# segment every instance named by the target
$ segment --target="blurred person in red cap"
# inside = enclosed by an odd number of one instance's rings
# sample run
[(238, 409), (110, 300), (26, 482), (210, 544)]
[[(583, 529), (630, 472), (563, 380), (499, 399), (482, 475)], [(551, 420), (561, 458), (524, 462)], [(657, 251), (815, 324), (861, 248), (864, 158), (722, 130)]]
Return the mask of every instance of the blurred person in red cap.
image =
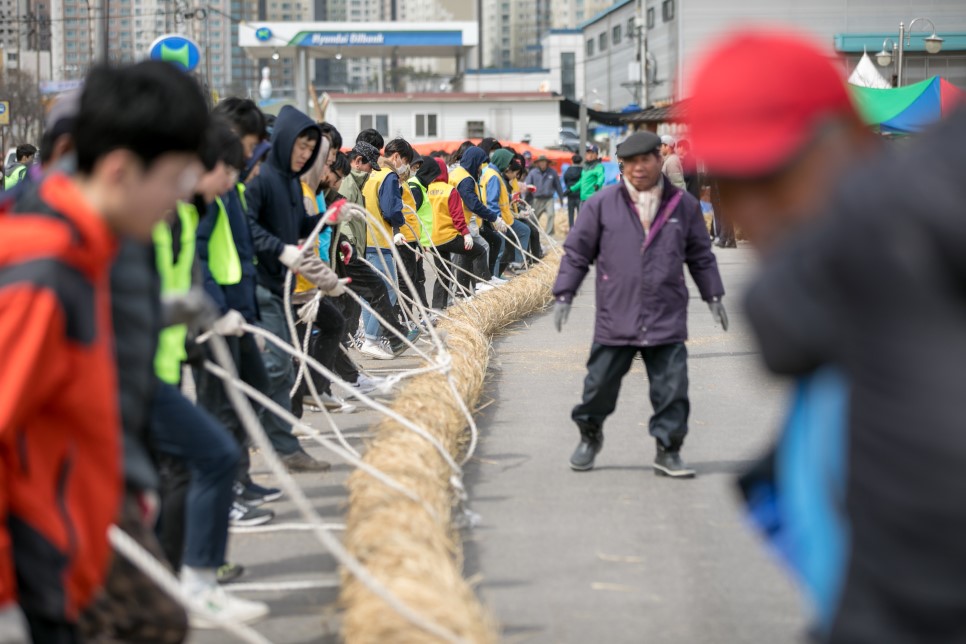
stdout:
[(795, 398), (776, 448), (740, 481), (753, 517), (799, 576), (814, 603), (818, 640), (831, 643), (966, 642), (966, 478), (966, 437), (961, 430), (966, 407), (961, 384), (966, 378), (966, 339), (963, 256), (966, 231), (961, 205), (966, 198), (962, 169), (966, 163), (966, 114), (962, 110), (938, 131), (897, 151), (883, 151), (853, 109), (841, 72), (828, 53), (797, 36), (746, 32), (720, 45), (697, 74), (690, 117), (695, 151), (717, 177), (725, 212), (763, 252), (767, 261), (746, 302), (767, 365), (775, 372), (796, 377)]
[(603, 189), (585, 203), (566, 244), (553, 292), (555, 325), (559, 333), (567, 320), (572, 302), (592, 263), (596, 265), (596, 320), (582, 400), (571, 413), (582, 438), (569, 463), (574, 471), (590, 471), (603, 445), (603, 424), (616, 407), (622, 381), (637, 354), (643, 359), (647, 371), (650, 397), (654, 412), (649, 422), (649, 432), (656, 444), (655, 473), (676, 478), (692, 478), (696, 473), (683, 462), (680, 452), (687, 435), (690, 407), (686, 341), (688, 293), (682, 269), (686, 263), (703, 300), (707, 302), (715, 320), (727, 331), (729, 322), (722, 301), (724, 290), (698, 200), (675, 186), (661, 172), (660, 138), (652, 132), (634, 132), (616, 148), (622, 169), (622, 181)]

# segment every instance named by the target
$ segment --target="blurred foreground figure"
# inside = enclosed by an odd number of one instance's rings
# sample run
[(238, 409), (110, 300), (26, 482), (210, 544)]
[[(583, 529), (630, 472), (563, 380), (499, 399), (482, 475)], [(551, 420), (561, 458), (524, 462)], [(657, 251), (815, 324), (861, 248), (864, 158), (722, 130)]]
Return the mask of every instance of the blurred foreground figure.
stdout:
[(696, 153), (718, 179), (725, 211), (767, 257), (760, 279), (753, 285), (746, 304), (767, 364), (775, 372), (796, 377), (795, 401), (775, 450), (741, 480), (754, 519), (798, 574), (814, 602), (818, 640), (837, 643), (966, 642), (966, 468), (966, 398), (961, 393), (966, 374), (966, 254), (966, 224), (961, 205), (966, 199), (966, 114), (962, 110), (933, 133), (887, 154), (856, 116), (838, 68), (824, 51), (794, 36), (754, 33), (736, 36), (711, 53), (696, 78), (691, 127)]

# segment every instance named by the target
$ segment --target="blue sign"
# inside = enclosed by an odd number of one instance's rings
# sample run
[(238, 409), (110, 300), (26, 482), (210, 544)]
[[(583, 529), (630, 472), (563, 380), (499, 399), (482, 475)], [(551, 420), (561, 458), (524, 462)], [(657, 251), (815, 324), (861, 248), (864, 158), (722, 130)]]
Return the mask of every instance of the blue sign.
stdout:
[(298, 46), (334, 47), (373, 46), (406, 46), (451, 47), (463, 45), (462, 30), (449, 31), (376, 32), (300, 32), (293, 40), (291, 44)]
[(183, 35), (170, 34), (161, 36), (152, 43), (149, 52), (149, 59), (172, 63), (184, 71), (190, 72), (196, 69), (201, 59), (199, 46), (193, 41)]
[(272, 31), (267, 27), (260, 27), (255, 32), (255, 38), (261, 42), (266, 42), (272, 39), (273, 35)]

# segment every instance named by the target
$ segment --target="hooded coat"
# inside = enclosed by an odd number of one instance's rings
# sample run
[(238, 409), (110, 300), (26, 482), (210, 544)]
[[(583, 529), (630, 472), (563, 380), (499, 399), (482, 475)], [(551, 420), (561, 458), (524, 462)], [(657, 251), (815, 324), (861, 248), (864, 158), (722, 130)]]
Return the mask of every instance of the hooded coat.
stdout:
[(279, 260), (285, 245), (297, 244), (301, 238), (307, 237), (318, 222), (319, 215), (308, 217), (305, 209), (299, 177), (311, 168), (318, 157), (320, 149), (318, 144), (305, 165), (296, 171), (291, 170), (291, 157), (297, 138), (312, 131), (321, 142), (321, 129), (305, 114), (287, 105), (279, 113), (272, 133), (272, 148), (258, 176), (251, 183), (245, 193), (257, 259), (257, 282), (277, 295), (282, 295), (286, 268)]
[(558, 300), (570, 302), (587, 273), (591, 263), (596, 263), (596, 320), (594, 342), (601, 345), (647, 347), (682, 342), (687, 339), (687, 309), (689, 297), (682, 266), (686, 263), (704, 301), (709, 301), (725, 294), (699, 203), (692, 196), (674, 187), (664, 176), (664, 184), (658, 215), (646, 235), (637, 211), (623, 182), (604, 189), (587, 201), (565, 243), (565, 252), (553, 291)]
[(487, 221), (494, 222), (498, 215), (494, 215), (479, 198), (478, 183), (482, 166), (487, 160), (487, 155), (482, 149), (476, 146), (472, 146), (465, 151), (459, 163), (460, 167), (467, 171), (470, 176), (463, 179), (455, 186), (461, 198), (466, 209)]

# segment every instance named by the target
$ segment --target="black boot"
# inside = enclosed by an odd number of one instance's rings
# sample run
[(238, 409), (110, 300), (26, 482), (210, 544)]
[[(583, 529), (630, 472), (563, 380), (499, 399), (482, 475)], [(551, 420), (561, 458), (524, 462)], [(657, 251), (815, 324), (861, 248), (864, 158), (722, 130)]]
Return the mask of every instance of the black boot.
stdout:
[(656, 475), (662, 475), (674, 478), (693, 478), (696, 474), (694, 470), (687, 467), (682, 460), (680, 456), (679, 450), (669, 450), (659, 444), (657, 448), (657, 454), (653, 466)]
[(593, 468), (595, 458), (602, 448), (603, 442), (603, 434), (601, 428), (578, 424), (581, 435), (581, 441), (570, 459), (570, 468), (576, 471), (587, 471)]

